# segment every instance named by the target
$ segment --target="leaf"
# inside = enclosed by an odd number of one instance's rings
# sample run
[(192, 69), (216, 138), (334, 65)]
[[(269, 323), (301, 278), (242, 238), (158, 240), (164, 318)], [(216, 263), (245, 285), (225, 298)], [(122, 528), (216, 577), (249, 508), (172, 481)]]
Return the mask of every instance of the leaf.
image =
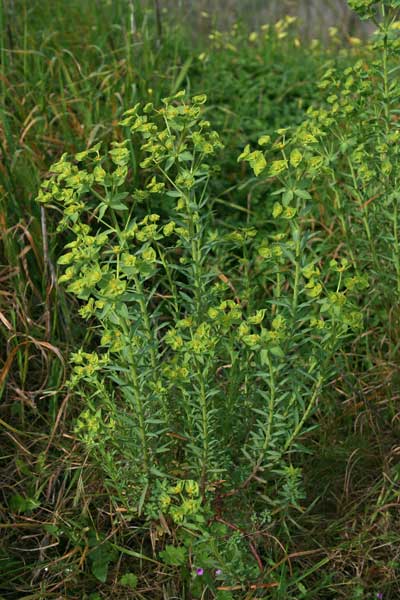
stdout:
[(257, 311), (256, 312), (256, 313), (248, 318), (248, 322), (254, 324), (260, 324), (264, 318), (265, 316), (266, 309), (261, 309)]
[(178, 155), (178, 158), (179, 162), (193, 161), (193, 154), (188, 151), (184, 151)]
[(185, 564), (186, 560), (187, 551), (185, 547), (181, 546), (177, 547), (171, 545), (167, 545), (164, 551), (160, 551), (160, 556), (163, 560), (165, 564), (173, 566), (181, 566)]
[(292, 190), (288, 189), (287, 189), (284, 193), (282, 197), (282, 202), (285, 207), (287, 207), (293, 199), (294, 194)]
[(288, 165), (286, 160), (282, 159), (283, 160), (276, 160), (272, 162), (270, 170), (270, 176), (276, 176), (286, 170)]
[(111, 201), (109, 206), (114, 210), (128, 211), (128, 207), (124, 204), (120, 202)]
[(301, 152), (297, 149), (295, 149), (291, 152), (290, 157), (290, 163), (293, 167), (297, 167), (300, 163), (302, 160), (303, 156)]
[[(173, 96), (179, 89), (181, 85), (185, 79), (189, 70), (193, 60), (193, 56), (190, 56), (185, 62), (182, 66), (181, 70), (175, 80), (171, 89), (171, 96)], [(182, 95), (183, 90), (180, 91), (182, 92), (177, 92)]]
[(262, 152), (258, 150), (251, 153), (248, 158), (248, 161), (253, 170), (255, 175), (258, 176), (261, 172), (265, 170), (267, 163), (265, 158)]
[(275, 347), (271, 347), (269, 350), (273, 355), (280, 358), (284, 358), (285, 355), (281, 347), (279, 346), (273, 346)]
[(107, 204), (102, 202), (99, 206), (99, 218), (100, 220), (103, 219), (104, 215), (108, 208), (108, 206)]
[(264, 146), (270, 143), (271, 139), (272, 138), (268, 135), (263, 135), (258, 139), (258, 143), (260, 146)]
[(237, 159), (237, 162), (240, 162), (244, 160), (248, 160), (249, 157), (251, 153), (250, 152), (250, 146), (251, 145), (247, 144), (242, 152)]
[(79, 162), (86, 158), (89, 153), (89, 151), (87, 150), (80, 152), (76, 154), (75, 155), (75, 160)]
[(121, 578), (119, 583), (124, 586), (128, 587), (132, 590), (136, 589), (138, 583), (138, 579), (136, 575), (132, 573), (125, 573)]
[[(132, 557), (151, 562), (155, 564), (161, 564), (155, 560), (141, 553), (123, 547), (116, 544), (111, 544), (114, 549), (127, 555)], [(146, 487), (144, 491), (146, 491)]]
[(207, 101), (207, 97), (206, 94), (199, 94), (201, 95), (197, 95), (192, 98), (193, 103), (198, 104), (203, 104)]
[(62, 532), (61, 528), (60, 530), (56, 525), (49, 523), (51, 524), (45, 524), (43, 525), (43, 529), (48, 533), (55, 537), (58, 537)]
[(167, 160), (165, 166), (165, 171), (168, 172), (169, 170), (175, 162), (175, 156), (170, 156)]
[(123, 200), (127, 197), (129, 196), (129, 192), (120, 192), (112, 196), (112, 200), (115, 201)]
[(299, 189), (295, 189), (294, 192), (295, 195), (300, 198), (305, 200), (309, 200), (312, 199), (312, 198), (309, 192), (305, 190)]
[(33, 498), (25, 498), (19, 494), (14, 494), (10, 500), (10, 507), (13, 512), (24, 513), (28, 513), (36, 508), (40, 506), (40, 502)]
[(92, 573), (100, 582), (105, 583), (107, 579), (109, 562), (108, 561), (104, 562), (98, 561), (96, 561), (92, 563), (92, 568), (91, 566)]
[(117, 558), (117, 553), (110, 542), (106, 542), (99, 545), (89, 552), (89, 557), (92, 563), (91, 568), (92, 573), (97, 579), (103, 583), (105, 583), (107, 579), (109, 564)]
[(59, 257), (57, 261), (57, 264), (62, 265), (66, 265), (70, 264), (73, 260), (74, 256), (72, 252), (69, 252)]
[(260, 353), (260, 360), (262, 365), (264, 366), (268, 364), (269, 353), (267, 349), (262, 349)]

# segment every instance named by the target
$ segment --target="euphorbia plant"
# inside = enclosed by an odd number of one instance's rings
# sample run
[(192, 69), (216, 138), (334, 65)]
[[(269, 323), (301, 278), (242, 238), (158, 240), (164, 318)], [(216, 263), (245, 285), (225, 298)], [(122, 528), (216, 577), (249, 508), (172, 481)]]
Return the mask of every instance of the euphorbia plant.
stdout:
[[(276, 194), (281, 196), (283, 204), (291, 207), (299, 195), (313, 200), (310, 204), (311, 214), (325, 230), (335, 228), (341, 235), (342, 252), (351, 262), (361, 278), (358, 283), (362, 291), (367, 284), (364, 276), (368, 270), (370, 292), (367, 297), (386, 309), (394, 303), (393, 290), (400, 291), (400, 250), (398, 232), (399, 225), (398, 160), (400, 131), (398, 125), (398, 101), (400, 90), (398, 82), (397, 59), (400, 46), (399, 31), (399, 2), (393, 1), (354, 0), (349, 2), (362, 18), (371, 18), (377, 28), (366, 48), (352, 51), (352, 64), (342, 71), (329, 64), (319, 83), (322, 97), (307, 112), (306, 118), (297, 127), (278, 130), (277, 138), (268, 144), (268, 152), (255, 151), (259, 153), (260, 176), (268, 175)], [(329, 236), (324, 236), (324, 247), (329, 249)]]
[[(202, 114), (203, 95), (186, 102), (182, 93), (164, 100), (162, 108), (136, 106), (127, 112), (121, 126), (127, 130), (126, 138), (104, 153), (98, 145), (70, 158), (65, 155), (51, 167), (51, 176), (43, 184), (37, 200), (46, 204), (57, 203), (64, 213), (59, 229), (68, 229), (73, 237), (58, 262), (65, 270), (58, 282), (81, 301), (80, 316), (89, 321), (100, 349), (84, 348), (71, 354), (72, 373), (69, 384), (85, 402), (75, 430), (106, 476), (106, 483), (115, 502), (124, 505), (130, 514), (169, 521), (178, 528), (189, 528), (202, 547), (206, 515), (211, 521), (216, 517), (214, 500), (217, 494), (220, 515), (224, 499), (257, 487), (267, 478), (271, 485), (268, 496), (271, 507), (298, 505), (300, 473), (290, 462), (299, 436), (308, 428), (308, 419), (324, 386), (334, 374), (334, 359), (351, 328), (360, 328), (360, 315), (350, 301), (349, 265), (345, 260), (325, 261), (315, 253), (307, 216), (309, 196), (299, 185), (274, 206), (272, 232), (248, 228), (232, 232), (210, 229), (208, 181), (214, 175), (216, 158), (223, 145)], [(266, 167), (260, 151), (245, 150), (241, 158), (250, 162), (257, 173)], [(135, 164), (140, 154), (142, 188), (133, 190), (129, 165)]]

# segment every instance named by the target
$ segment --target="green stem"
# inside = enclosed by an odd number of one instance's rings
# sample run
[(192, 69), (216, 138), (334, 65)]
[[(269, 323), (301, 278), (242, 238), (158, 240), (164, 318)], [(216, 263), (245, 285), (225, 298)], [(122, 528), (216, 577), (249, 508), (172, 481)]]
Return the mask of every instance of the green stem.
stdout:
[(358, 193), (358, 187), (354, 169), (350, 158), (348, 158), (348, 162), (350, 169), (352, 179), (353, 187), (353, 191), (356, 198), (361, 208), (362, 212), (362, 220), (367, 237), (373, 259), (374, 266), (379, 272), (379, 263), (377, 258), (375, 244), (371, 232), (368, 219), (368, 213), (366, 208), (363, 203), (363, 202)]
[(197, 210), (193, 211), (191, 205), (191, 200), (190, 195), (186, 193), (180, 188), (176, 184), (162, 168), (163, 167), (158, 166), (159, 170), (172, 186), (177, 191), (181, 194), (185, 201), (186, 213), (189, 229), (189, 233), (191, 248), (191, 262), (193, 271), (195, 298), (195, 310), (199, 321), (201, 315), (203, 302), (202, 299), (201, 272), (201, 246), (199, 220), (199, 215)]
[(190, 242), (191, 243), (192, 267), (194, 283), (195, 305), (195, 311), (198, 322), (202, 321), (201, 320), (203, 300), (202, 297), (201, 272), (202, 263), (201, 258), (201, 251), (200, 232), (198, 224), (199, 220), (199, 216), (197, 212), (192, 210), (189, 196), (185, 195), (187, 217), (188, 221)]
[(245, 298), (247, 306), (247, 313), (251, 315), (252, 309), (252, 301), (251, 303), (252, 298), (250, 282), (250, 271), (249, 267), (250, 261), (248, 256), (246, 240), (244, 240), (243, 247), (243, 255), (244, 269), (245, 291)]
[(299, 286), (301, 270), (300, 259), (301, 249), (301, 245), (300, 228), (296, 227), (293, 233), (293, 237), (295, 237), (295, 272), (293, 289), (292, 310), (293, 320), (295, 316), (297, 310), (299, 290)]
[(383, 75), (384, 96), (383, 101), (385, 120), (385, 125), (386, 133), (390, 132), (389, 131), (390, 125), (390, 118), (389, 95), (389, 85), (388, 62), (388, 22), (386, 14), (386, 10), (384, 5), (382, 2), (382, 8), (383, 26), (381, 29), (383, 33), (383, 70), (382, 77)]
[(334, 193), (335, 198), (334, 205), (337, 217), (338, 217), (341, 225), (342, 232), (345, 238), (347, 251), (348, 251), (353, 265), (359, 274), (359, 269), (356, 258), (354, 254), (349, 230), (345, 213), (340, 198), (340, 194), (337, 192), (338, 184), (335, 177), (333, 177), (331, 187)]
[(267, 360), (269, 371), (269, 391), (270, 389), (268, 405), (268, 420), (265, 432), (263, 444), (258, 457), (249, 476), (244, 480), (240, 486), (241, 488), (245, 488), (251, 481), (260, 469), (270, 442), (271, 438), (274, 413), (276, 394), (275, 380), (274, 369), (269, 352)]
[(171, 269), (166, 259), (165, 253), (162, 250), (161, 246), (158, 244), (156, 244), (157, 249), (160, 260), (162, 264), (167, 277), (170, 288), (171, 293), (173, 298), (172, 299), (173, 308), (176, 318), (178, 318), (179, 310), (177, 288), (176, 290), (176, 285), (172, 276)]
[(258, 466), (261, 464), (268, 447), (271, 437), (273, 420), (274, 414), (274, 410), (276, 395), (275, 378), (274, 369), (271, 358), (270, 354), (268, 352), (269, 381), (270, 395), (268, 406), (269, 410), (267, 428), (266, 433), (262, 449), (262, 452), (257, 462)]
[(314, 406), (319, 392), (322, 386), (323, 381), (323, 377), (321, 374), (317, 379), (314, 390), (307, 407), (302, 417), (291, 435), (286, 442), (283, 449), (282, 454), (284, 454), (290, 447), (302, 429), (312, 410)]
[(154, 343), (154, 338), (149, 317), (145, 300), (142, 283), (136, 275), (134, 278), (135, 285), (137, 289), (138, 295), (138, 301), (142, 318), (143, 319), (144, 329), (149, 346), (150, 350), (150, 356), (152, 371), (152, 375), (156, 378), (157, 358)]
[[(143, 395), (142, 394), (140, 388), (138, 375), (135, 364), (135, 358), (130, 345), (128, 345), (129, 367), (129, 373), (132, 386), (134, 400), (135, 406), (134, 406), (139, 425), (139, 433), (142, 449), (143, 468), (148, 477), (150, 473), (149, 466), (149, 452), (146, 432), (144, 410), (142, 400)], [(123, 330), (126, 337), (129, 337), (129, 328), (126, 323), (121, 320)]]
[(201, 490), (204, 495), (207, 481), (209, 450), (209, 424), (207, 406), (207, 402), (204, 375), (201, 367), (196, 360), (197, 373), (200, 389), (200, 398), (199, 398), (201, 410), (202, 443), (201, 472)]

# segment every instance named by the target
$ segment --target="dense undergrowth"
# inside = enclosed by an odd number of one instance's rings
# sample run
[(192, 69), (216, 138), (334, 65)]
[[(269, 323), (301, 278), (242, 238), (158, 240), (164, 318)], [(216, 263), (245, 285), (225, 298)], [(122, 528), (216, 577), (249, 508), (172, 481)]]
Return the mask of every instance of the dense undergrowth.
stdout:
[(399, 594), (398, 449), (400, 243), (398, 235), (399, 2), (352, 0), (351, 7), (375, 24), (376, 32), (368, 41), (341, 39), (331, 30), (329, 44), (299, 39), (296, 22), (290, 17), (250, 33), (243, 25), (193, 41), (193, 34), (163, 14), (162, 31), (149, 10), (124, 2), (30, 4), (17, 1), (14, 16), (3, 3), (0, 144), (2, 255), (0, 310), (2, 345), (1, 385), (2, 468), (0, 594), (2, 598), (232, 598), (315, 599), (397, 598)]

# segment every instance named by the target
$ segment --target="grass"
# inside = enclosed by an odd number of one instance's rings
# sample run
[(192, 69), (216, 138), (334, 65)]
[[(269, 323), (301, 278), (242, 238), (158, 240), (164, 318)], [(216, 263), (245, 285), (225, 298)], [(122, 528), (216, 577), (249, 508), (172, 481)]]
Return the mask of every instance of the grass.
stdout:
[[(0, 331), (3, 341), (0, 361), (1, 426), (3, 430), (0, 571), (0, 595), (5, 598), (193, 598), (180, 569), (162, 561), (154, 549), (159, 531), (140, 520), (133, 520), (113, 501), (95, 460), (76, 436), (73, 426), (82, 409), (82, 399), (63, 388), (71, 369), (66, 359), (72, 349), (96, 344), (94, 333), (77, 318), (79, 302), (55, 283), (56, 259), (66, 238), (54, 234), (58, 217), (33, 202), (40, 184), (51, 164), (65, 152), (74, 153), (100, 141), (122, 140), (123, 132), (116, 126), (124, 111), (138, 102), (159, 105), (162, 98), (184, 87), (191, 93), (207, 93), (206, 115), (223, 139), (227, 148), (218, 160), (222, 172), (211, 185), (213, 227), (235, 228), (258, 221), (266, 230), (271, 226), (264, 212), (265, 189), (236, 160), (244, 145), (285, 126), (299, 124), (318, 93), (316, 82), (331, 60), (343, 68), (356, 51), (341, 41), (314, 47), (296, 41), (296, 26), (288, 26), (281, 38), (277, 29), (266, 43), (261, 38), (250, 41), (244, 25), (228, 33), (215, 33), (212, 40), (194, 39), (181, 25), (165, 21), (162, 41), (157, 34), (152, 8), (145, 10), (135, 4), (133, 28), (130, 2), (67, 3), (57, 0), (51, 3), (2, 2), (1, 23), (0, 187), (1, 259)], [(243, 514), (238, 521), (248, 534), (274, 587), (253, 589), (225, 591), (241, 598), (370, 599), (383, 592), (385, 600), (399, 596), (398, 449), (398, 372), (397, 357), (398, 317), (394, 306), (385, 332), (373, 325), (348, 350), (340, 374), (320, 398), (312, 422), (316, 427), (301, 439), (308, 454), (296, 456), (294, 463), (303, 469), (305, 493), (298, 510), (276, 511), (273, 523), (254, 533)], [(140, 575), (136, 591), (120, 584), (121, 575), (129, 571)], [(95, 572), (105, 562), (108, 566), (106, 581), (101, 583)], [(235, 506), (227, 501), (226, 514), (235, 522)], [(102, 541), (103, 562), (92, 552)]]

